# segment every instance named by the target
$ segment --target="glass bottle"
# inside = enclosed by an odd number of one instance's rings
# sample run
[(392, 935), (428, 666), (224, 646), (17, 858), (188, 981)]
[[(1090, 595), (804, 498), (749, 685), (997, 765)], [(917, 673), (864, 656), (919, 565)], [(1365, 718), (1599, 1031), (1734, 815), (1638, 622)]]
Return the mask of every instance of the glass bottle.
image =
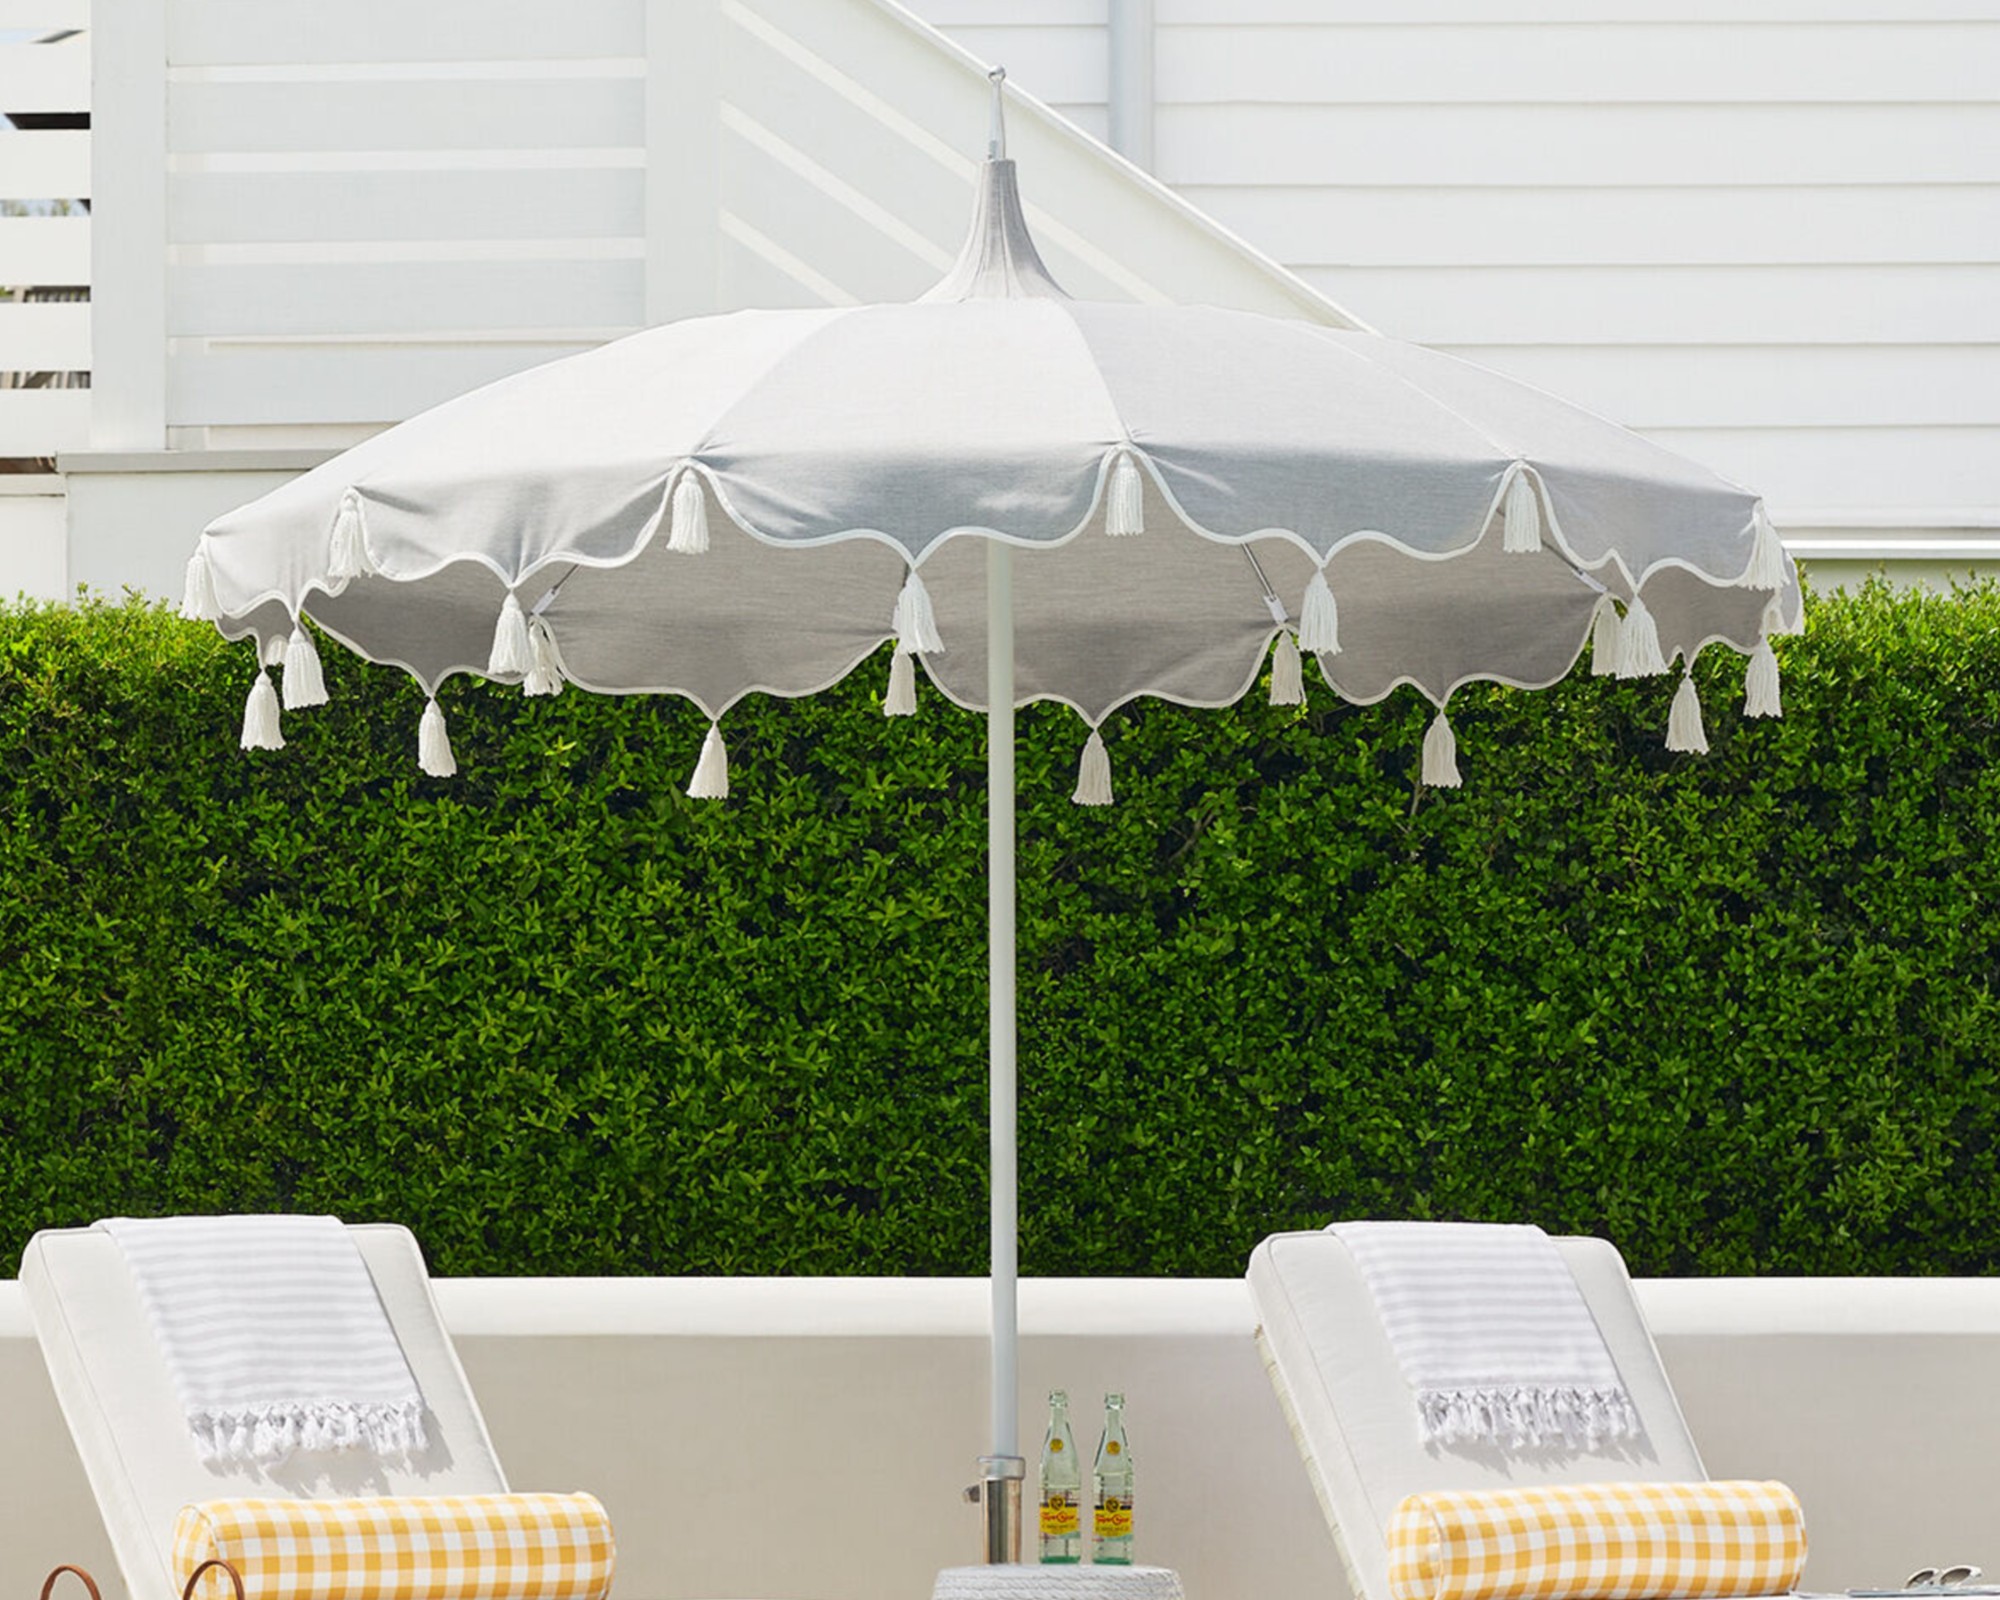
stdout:
[(1039, 1561), (1046, 1563), (1071, 1564), (1081, 1562), (1083, 1541), (1080, 1520), (1082, 1474), (1069, 1423), (1067, 1392), (1059, 1389), (1049, 1394), (1050, 1415), (1040, 1461), (1039, 1484)]
[(1092, 1558), (1095, 1563), (1128, 1565), (1133, 1562), (1133, 1464), (1125, 1433), (1123, 1414), (1124, 1396), (1118, 1392), (1105, 1394), (1105, 1421), (1093, 1471), (1093, 1541)]

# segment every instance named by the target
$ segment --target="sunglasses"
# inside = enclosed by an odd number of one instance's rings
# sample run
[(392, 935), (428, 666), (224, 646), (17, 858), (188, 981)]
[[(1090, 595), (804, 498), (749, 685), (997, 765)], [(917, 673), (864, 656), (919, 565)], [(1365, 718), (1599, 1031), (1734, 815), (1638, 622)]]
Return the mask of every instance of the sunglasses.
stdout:
[(1941, 1568), (1922, 1568), (1910, 1575), (1905, 1584), (1907, 1589), (1948, 1589), (1971, 1583), (1982, 1576), (1980, 1567), (1966, 1564), (1959, 1564)]

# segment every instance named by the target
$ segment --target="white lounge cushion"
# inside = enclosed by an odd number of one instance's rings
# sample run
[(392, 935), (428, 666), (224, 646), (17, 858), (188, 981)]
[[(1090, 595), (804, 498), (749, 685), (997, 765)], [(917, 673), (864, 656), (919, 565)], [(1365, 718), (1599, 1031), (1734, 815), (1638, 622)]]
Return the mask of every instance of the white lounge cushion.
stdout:
[(501, 1493), (509, 1488), (473, 1396), (439, 1317), (419, 1248), (407, 1228), (369, 1224), (350, 1228), (429, 1408), (430, 1448), (421, 1459), (403, 1466), (353, 1456), (297, 1456), (279, 1467), (214, 1469), (202, 1465), (126, 1263), (110, 1235), (85, 1229), (39, 1232), (24, 1251), (20, 1279), (57, 1397), (74, 1437), (133, 1600), (173, 1600), (180, 1593), (171, 1568), (175, 1519), (184, 1504), (230, 1496), (413, 1495)]
[(1606, 1241), (1570, 1237), (1555, 1241), (1592, 1311), (1640, 1418), (1640, 1438), (1584, 1451), (1555, 1446), (1509, 1453), (1490, 1446), (1425, 1446), (1415, 1405), (1351, 1253), (1334, 1233), (1303, 1232), (1274, 1235), (1257, 1246), (1247, 1272), (1263, 1353), (1359, 1600), (1390, 1600), (1386, 1529), (1403, 1498), (1430, 1490), (1498, 1488), (1528, 1484), (1698, 1480), (1706, 1477), (1617, 1252)]

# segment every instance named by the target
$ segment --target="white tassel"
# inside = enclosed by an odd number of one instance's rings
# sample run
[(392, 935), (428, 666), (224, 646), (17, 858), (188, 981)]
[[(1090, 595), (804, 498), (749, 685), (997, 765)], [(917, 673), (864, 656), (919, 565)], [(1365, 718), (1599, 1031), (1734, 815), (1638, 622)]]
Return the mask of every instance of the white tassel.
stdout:
[(1300, 651), (1289, 630), (1280, 629), (1272, 658), (1269, 703), (1275, 706), (1298, 706), (1306, 703)]
[(215, 622), (220, 619), (221, 612), (214, 585), (213, 574), (205, 548), (198, 548), (187, 564), (183, 599), (179, 614), (186, 620)]
[(279, 698), (266, 669), (261, 667), (248, 697), (240, 737), (240, 747), (246, 750), (279, 750), (285, 748), (281, 731)]
[(523, 681), (524, 694), (531, 696), (556, 696), (562, 692), (565, 680), (557, 659), (555, 641), (551, 626), (538, 614), (529, 622), (530, 665)]
[(710, 547), (705, 495), (701, 478), (691, 469), (683, 469), (672, 491), (668, 551), (683, 554), (704, 554)]
[(295, 624), (283, 655), (283, 707), (289, 710), (326, 704), (328, 699), (321, 663), (311, 635), (299, 624)]
[(1628, 606), (1620, 628), (1620, 646), (1616, 676), (1624, 680), (1667, 672), (1668, 664), (1662, 653), (1656, 624), (1642, 601), (1636, 596)]
[(1746, 692), (1744, 715), (1751, 718), (1782, 717), (1779, 667), (1771, 641), (1765, 637), (1751, 657), (1746, 672)]
[(717, 725), (712, 723), (704, 741), (693, 777), (686, 792), (693, 799), (727, 799), (729, 794), (728, 765), (726, 751)]
[(899, 650), (893, 653), (888, 687), (883, 706), (885, 716), (897, 717), (914, 715), (917, 710), (914, 674), (914, 657)]
[(1760, 500), (1753, 514), (1753, 548), (1749, 564), (1734, 586), (1773, 590), (1781, 588), (1785, 582), (1787, 561), (1782, 543)]
[(1666, 746), (1669, 751), (1684, 753), (1707, 754), (1709, 749), (1704, 730), (1700, 705), (1690, 663), (1689, 670), (1683, 677), (1671, 706)]
[(898, 596), (892, 622), (897, 638), (897, 653), (942, 654), (944, 650), (936, 625), (931, 600), (919, 574), (912, 568)]
[(1107, 806), (1114, 803), (1108, 755), (1099, 731), (1093, 729), (1085, 745), (1080, 758), (1078, 780), (1072, 799), (1075, 804), (1089, 806)]
[(498, 617), (485, 674), (493, 678), (526, 674), (532, 670), (534, 661), (526, 616), (514, 592), (509, 589)]
[(1143, 485), (1138, 467), (1129, 454), (1120, 453), (1113, 469), (1107, 497), (1106, 532), (1112, 536), (1135, 536), (1143, 533)]
[(1541, 549), (1541, 524), (1538, 499), (1534, 484), (1525, 466), (1517, 466), (1505, 495), (1503, 519), (1503, 551), (1507, 553), (1533, 553)]
[(1422, 781), (1429, 786), (1456, 788), (1462, 786), (1456, 759), (1456, 740), (1442, 707), (1425, 734), (1422, 750)]
[(419, 765), (423, 772), (433, 777), (448, 778), (455, 776), (458, 769), (450, 743), (443, 713), (436, 699), (432, 697), (428, 701), (420, 723), (419, 738)]
[(287, 645), (286, 635), (273, 634), (260, 640), (258, 647), (260, 666), (267, 668), (281, 668), (285, 661)]
[(351, 488), (343, 492), (330, 534), (329, 576), (336, 581), (376, 574), (378, 570), (366, 548), (365, 524), (360, 496)]
[(1322, 655), (1338, 654), (1341, 648), (1338, 633), (1338, 613), (1335, 599), (1322, 570), (1315, 573), (1305, 593), (1298, 630), (1297, 644), (1301, 652)]
[(1593, 676), (1608, 676), (1614, 674), (1617, 668), (1621, 647), (1620, 621), (1616, 605), (1612, 597), (1607, 594), (1600, 598), (1593, 622), (1591, 643)]

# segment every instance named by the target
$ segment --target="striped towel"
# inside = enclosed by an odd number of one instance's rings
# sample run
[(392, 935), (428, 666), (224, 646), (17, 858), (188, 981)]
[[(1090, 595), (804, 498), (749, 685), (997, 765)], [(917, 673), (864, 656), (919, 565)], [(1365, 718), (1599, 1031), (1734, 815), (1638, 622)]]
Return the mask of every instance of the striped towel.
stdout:
[(1393, 1222), (1335, 1224), (1331, 1229), (1349, 1248), (1368, 1288), (1403, 1373), (1416, 1396), (1425, 1443), (1491, 1442), (1519, 1447), (1560, 1442), (1577, 1449), (1639, 1434), (1637, 1415), (1591, 1314), (1561, 1255), (1541, 1229), (1533, 1226)]
[(367, 1450), (386, 1460), (406, 1460), (425, 1449), (424, 1400), (356, 1247), (337, 1218), (290, 1215), (98, 1221), (122, 1249), (203, 1462), (218, 1465), (271, 1465), (299, 1450)]

